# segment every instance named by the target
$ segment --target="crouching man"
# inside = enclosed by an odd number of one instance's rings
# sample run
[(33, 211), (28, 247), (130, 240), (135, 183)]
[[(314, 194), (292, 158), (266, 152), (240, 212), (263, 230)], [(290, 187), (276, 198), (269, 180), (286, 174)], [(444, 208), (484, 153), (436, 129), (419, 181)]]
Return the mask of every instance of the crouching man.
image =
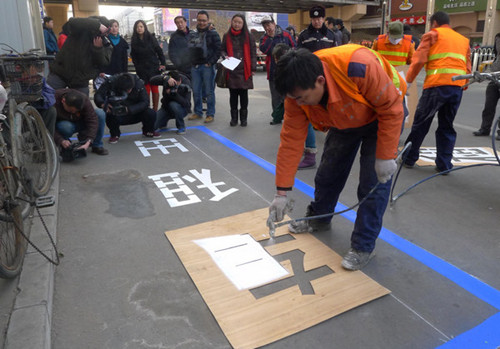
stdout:
[(112, 76), (108, 79), (99, 87), (94, 96), (94, 101), (97, 107), (96, 112), (101, 117), (105, 115), (106, 124), (110, 132), (109, 144), (117, 143), (121, 134), (120, 129), (120, 125), (128, 125), (142, 122), (142, 132), (144, 137), (155, 138), (159, 138), (160, 134), (154, 131), (154, 125), (156, 117), (155, 111), (149, 107), (149, 96), (146, 91), (144, 84), (137, 76), (127, 73), (120, 73)]
[(105, 125), (104, 117), (100, 117), (96, 114), (88, 96), (76, 90), (70, 89), (60, 89), (55, 91), (55, 107), (57, 114), (54, 136), (55, 143), (63, 148), (67, 148), (71, 146), (70, 138), (73, 134), (78, 133), (78, 140), (85, 143), (79, 148), (87, 150), (91, 146), (92, 152), (101, 155), (108, 155), (108, 151), (103, 146), (102, 141)]
[(163, 96), (161, 102), (161, 107), (157, 112), (156, 117), (155, 130), (163, 128), (167, 126), (168, 120), (174, 119), (177, 129), (176, 133), (181, 135), (186, 133), (184, 118), (191, 110), (191, 92), (190, 81), (188, 77), (174, 70), (167, 74), (155, 76), (151, 78), (150, 83), (153, 85), (163, 85)]
[[(406, 84), (388, 62), (377, 53), (360, 45), (345, 45), (312, 53), (304, 49), (289, 51), (277, 62), (276, 75), (276, 88), (281, 95), (286, 95), (284, 120), (276, 166), (276, 179), (277, 193), (270, 207), (270, 221), (281, 221), (290, 206), (287, 194), (292, 188), (296, 171), (302, 155), (309, 122), (317, 129), (328, 133), (325, 141), (323, 155), (315, 177), (315, 192), (314, 199), (307, 208), (306, 216), (314, 216), (333, 212), (349, 175), (356, 156), (360, 150), (360, 172), (357, 192), (359, 200), (363, 199), (378, 182), (377, 188), (359, 207), (351, 239), (351, 248), (343, 258), (342, 265), (347, 270), (357, 270), (365, 266), (369, 261), (382, 225), (382, 220), (390, 193), (391, 177), (397, 168), (395, 160), (403, 118), (403, 108), (402, 99), (406, 91)], [(288, 228), (293, 233), (303, 233), (330, 229), (331, 217), (291, 223)]]

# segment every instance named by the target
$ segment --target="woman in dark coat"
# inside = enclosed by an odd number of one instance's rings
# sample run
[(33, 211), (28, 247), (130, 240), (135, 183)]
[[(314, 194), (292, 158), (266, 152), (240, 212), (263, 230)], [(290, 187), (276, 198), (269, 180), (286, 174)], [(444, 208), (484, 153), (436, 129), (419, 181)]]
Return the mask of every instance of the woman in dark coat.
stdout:
[(159, 70), (164, 70), (166, 64), (164, 54), (155, 37), (155, 36), (148, 31), (146, 24), (143, 20), (137, 20), (134, 25), (131, 43), (131, 52), (130, 54), (136, 70), (137, 75), (144, 81), (148, 96), (151, 90), (152, 92), (153, 108), (156, 112), (158, 110), (159, 96), (158, 86), (149, 84), (150, 78), (159, 74)]
[(255, 73), (256, 69), (256, 45), (252, 35), (249, 33), (244, 14), (235, 14), (231, 20), (231, 26), (227, 33), (224, 34), (222, 44), (222, 55), (225, 57), (233, 57), (241, 60), (241, 63), (232, 71), (228, 71), (227, 83), (230, 93), (230, 109), (231, 117), (230, 126), (236, 126), (238, 123), (238, 98), (240, 101), (240, 118), (241, 126), (247, 126), (248, 106), (248, 89), (253, 89), (253, 81), (252, 77)]
[(110, 22), (110, 31), (108, 37), (113, 47), (113, 52), (111, 57), (111, 61), (109, 65), (103, 68), (102, 72), (109, 75), (114, 75), (120, 73), (128, 72), (128, 52), (129, 46), (125, 39), (119, 35), (119, 24), (117, 20), (111, 19)]

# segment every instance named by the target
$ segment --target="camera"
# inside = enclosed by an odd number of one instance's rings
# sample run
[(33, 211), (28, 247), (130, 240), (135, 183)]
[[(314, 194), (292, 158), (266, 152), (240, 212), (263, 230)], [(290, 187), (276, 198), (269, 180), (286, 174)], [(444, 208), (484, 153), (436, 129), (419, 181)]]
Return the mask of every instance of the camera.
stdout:
[(169, 86), (170, 94), (171, 96), (175, 96), (177, 93), (178, 86), (176, 85), (172, 86)]
[(119, 117), (124, 116), (128, 114), (128, 111), (126, 106), (123, 102), (125, 101), (127, 97), (127, 93), (123, 93), (123, 94), (119, 96), (113, 95), (107, 98), (107, 102), (108, 104), (111, 108), (111, 112), (113, 116), (115, 116)]
[(60, 153), (63, 162), (70, 162), (78, 158), (86, 157), (86, 150), (84, 149), (78, 149), (78, 148), (86, 143), (86, 141), (80, 141), (82, 142), (72, 143), (69, 147), (65, 148), (61, 147)]

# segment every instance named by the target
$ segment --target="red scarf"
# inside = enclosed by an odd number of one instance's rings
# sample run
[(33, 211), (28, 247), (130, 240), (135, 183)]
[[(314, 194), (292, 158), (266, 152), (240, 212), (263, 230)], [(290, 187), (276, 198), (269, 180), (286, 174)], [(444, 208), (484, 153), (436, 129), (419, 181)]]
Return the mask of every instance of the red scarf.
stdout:
[[(243, 47), (243, 51), (244, 55), (243, 54), (244, 75), (246, 81), (251, 75), (251, 65), (250, 44), (249, 37), (248, 33), (245, 33), (245, 39)], [(227, 35), (226, 40), (227, 52), (229, 57), (233, 57), (233, 45), (231, 39), (231, 35)], [(236, 36), (240, 35), (243, 31), (236, 31), (231, 27), (230, 31), (232, 35)]]

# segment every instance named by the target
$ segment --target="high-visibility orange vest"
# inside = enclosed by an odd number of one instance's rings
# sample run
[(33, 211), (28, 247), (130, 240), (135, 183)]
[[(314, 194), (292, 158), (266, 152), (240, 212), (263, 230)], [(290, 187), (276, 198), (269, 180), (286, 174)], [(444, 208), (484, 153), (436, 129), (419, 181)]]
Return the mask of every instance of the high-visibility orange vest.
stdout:
[(329, 70), (336, 82), (351, 98), (370, 107), (373, 106), (362, 95), (357, 86), (348, 76), (348, 66), (350, 62), (352, 54), (359, 49), (369, 50), (375, 55), (386, 72), (398, 90), (400, 91), (402, 99), (406, 92), (406, 83), (400, 76), (393, 66), (384, 58), (380, 54), (375, 51), (363, 46), (355, 44), (347, 44), (340, 46), (321, 50), (314, 52), (323, 62), (327, 64), (330, 69)]
[(411, 48), (412, 43), (411, 41), (412, 39), (410, 35), (404, 35), (400, 43), (396, 45), (390, 44), (391, 45), (386, 45), (387, 34), (383, 34), (378, 36), (377, 43), (377, 51), (385, 58), (394, 66), (406, 65), (407, 64), (409, 52)]
[(426, 76), (423, 88), (446, 85), (463, 86), (467, 82), (463, 80), (452, 81), (451, 78), (456, 75), (462, 75), (467, 73), (467, 54), (469, 47), (469, 40), (452, 29), (447, 27), (439, 27), (431, 30), (438, 31), (438, 38), (436, 43), (432, 45), (429, 51), (428, 61), (425, 66), (426, 72)]

